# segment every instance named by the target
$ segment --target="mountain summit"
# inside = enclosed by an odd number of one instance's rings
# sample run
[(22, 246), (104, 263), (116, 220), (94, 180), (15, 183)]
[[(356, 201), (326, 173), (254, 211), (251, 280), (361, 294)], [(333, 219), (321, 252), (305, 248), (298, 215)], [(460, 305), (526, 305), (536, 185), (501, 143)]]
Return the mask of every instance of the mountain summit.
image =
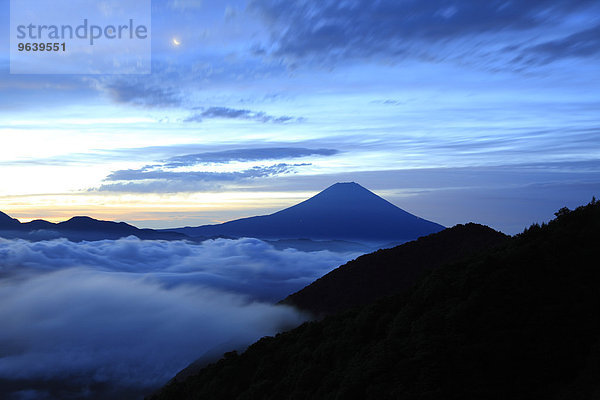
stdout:
[(415, 239), (422, 236), (441, 231), (444, 227), (411, 214), (394, 205), (354, 182), (348, 183), (336, 183), (314, 196), (298, 204), (270, 215), (245, 218), (216, 225), (180, 228), (175, 231), (191, 236), (216, 236), (253, 237), (265, 239), (305, 238), (321, 240), (328, 239), (374, 241), (405, 241)]

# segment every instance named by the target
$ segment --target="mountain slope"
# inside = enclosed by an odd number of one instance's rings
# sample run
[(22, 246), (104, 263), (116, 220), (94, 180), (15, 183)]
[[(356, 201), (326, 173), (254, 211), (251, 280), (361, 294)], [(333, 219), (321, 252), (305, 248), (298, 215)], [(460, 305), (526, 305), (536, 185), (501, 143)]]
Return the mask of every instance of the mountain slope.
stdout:
[(544, 226), (534, 226), (499, 247), (473, 257), (438, 268), (407, 292), (380, 300), (373, 304), (315, 322), (307, 323), (292, 331), (258, 341), (242, 354), (232, 353), (181, 383), (171, 382), (153, 399), (302, 399), (552, 399), (600, 399), (600, 313), (600, 269), (597, 264), (597, 245), (600, 241), (600, 203), (593, 203), (571, 212), (561, 212), (557, 219)]
[(380, 297), (408, 289), (425, 273), (447, 263), (453, 262), (500, 244), (507, 240), (507, 236), (488, 227), (471, 223), (466, 225), (459, 225), (391, 249), (380, 250), (374, 253), (362, 256), (339, 267), (297, 292), (287, 297), (282, 303), (319, 315), (332, 314), (354, 307), (370, 303)]
[(8, 229), (13, 228), (17, 226), (19, 226), (20, 222), (16, 219), (14, 219), (6, 214), (2, 212), (0, 212), (0, 229)]
[(415, 216), (399, 208), (359, 185), (353, 183), (336, 183), (313, 197), (296, 205), (270, 215), (245, 218), (220, 224), (175, 229), (175, 231), (192, 236), (207, 236), (222, 235), (238, 237), (244, 236), (271, 239), (301, 238), (375, 241), (410, 240), (442, 230), (443, 226)]

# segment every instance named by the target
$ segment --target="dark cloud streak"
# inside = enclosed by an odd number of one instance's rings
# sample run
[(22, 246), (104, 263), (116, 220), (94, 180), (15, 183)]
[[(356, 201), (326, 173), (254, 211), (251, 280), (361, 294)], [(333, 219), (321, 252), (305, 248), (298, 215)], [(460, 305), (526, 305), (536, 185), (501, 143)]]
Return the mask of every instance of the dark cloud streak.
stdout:
[(218, 172), (212, 171), (177, 171), (178, 168), (210, 164), (226, 164), (234, 161), (245, 162), (269, 160), (302, 158), (313, 156), (332, 156), (339, 153), (338, 149), (318, 149), (279, 147), (277, 148), (259, 148), (235, 149), (216, 152), (209, 152), (172, 157), (161, 163), (148, 165), (138, 169), (117, 170), (108, 175), (105, 179), (105, 183), (99, 187), (98, 191), (131, 192), (138, 192), (142, 193), (155, 192), (169, 193), (174, 192), (190, 192), (213, 188), (220, 183), (242, 181), (283, 175), (293, 173), (299, 167), (311, 165), (310, 163), (280, 163), (264, 166), (255, 166), (237, 171)]
[(596, 56), (600, 54), (600, 23), (594, 27), (573, 34), (560, 39), (549, 41), (524, 49), (522, 53), (521, 59), (536, 64), (547, 64), (563, 58)]
[(229, 119), (250, 120), (265, 123), (277, 123), (300, 122), (305, 120), (302, 118), (297, 118), (289, 116), (283, 116), (277, 117), (269, 115), (264, 112), (257, 112), (245, 109), (237, 109), (225, 107), (210, 107), (200, 112), (192, 115), (184, 120), (184, 122), (201, 122), (205, 119), (215, 119), (213, 118)]
[(149, 170), (145, 168), (139, 169), (120, 170), (112, 173), (104, 180), (109, 181), (135, 181), (151, 179), (173, 180), (182, 181), (228, 181), (269, 176), (290, 172), (295, 166), (302, 166), (308, 164), (292, 164), (282, 163), (263, 167), (255, 167), (241, 171), (231, 172), (209, 172), (203, 171), (181, 172), (158, 170)]
[(113, 172), (104, 180), (110, 183), (100, 185), (99, 191), (130, 192), (138, 192), (142, 193), (153, 192), (173, 193), (180, 192), (190, 192), (214, 188), (215, 184), (230, 182), (235, 182), (282, 175), (294, 172), (297, 167), (311, 165), (306, 163), (294, 164), (281, 163), (269, 166), (256, 166), (242, 171), (226, 172), (214, 172), (200, 171), (178, 172), (171, 171), (139, 169), (121, 170)]
[(312, 156), (333, 156), (340, 152), (334, 149), (317, 149), (286, 147), (278, 147), (276, 148), (253, 148), (235, 149), (216, 152), (209, 152), (179, 156), (169, 158), (164, 165), (169, 168), (183, 166), (190, 166), (205, 163), (225, 163), (233, 161), (252, 161), (282, 159), (297, 158)]

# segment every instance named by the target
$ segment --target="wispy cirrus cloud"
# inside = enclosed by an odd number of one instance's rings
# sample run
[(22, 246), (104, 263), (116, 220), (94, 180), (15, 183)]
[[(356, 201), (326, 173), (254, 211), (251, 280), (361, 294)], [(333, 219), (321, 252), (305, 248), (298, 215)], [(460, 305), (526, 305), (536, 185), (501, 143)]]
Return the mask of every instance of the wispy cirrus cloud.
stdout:
[(552, 40), (546, 41), (536, 45), (527, 47), (523, 50), (520, 59), (533, 64), (548, 64), (560, 59), (576, 57), (591, 57), (600, 55), (600, 24), (591, 28), (582, 30), (567, 36)]
[[(513, 2), (468, 0), (459, 2), (435, 1), (404, 1), (386, 0), (375, 2), (364, 0), (349, 2), (310, 1), (300, 2), (291, 2), (283, 0), (253, 0), (250, 4), (250, 9), (257, 11), (268, 24), (271, 34), (269, 41), (257, 47), (263, 54), (290, 59), (292, 63), (301, 61), (334, 62), (350, 59), (368, 59), (417, 57), (426, 60), (438, 60), (442, 57), (472, 57), (476, 48), (485, 43), (486, 50), (478, 55), (485, 59), (495, 57), (494, 42), (516, 45), (516, 54), (520, 54), (520, 45), (525, 42), (542, 44), (539, 38), (550, 32), (555, 36), (558, 28), (571, 17), (577, 17), (582, 10), (597, 10), (597, 3), (592, 0), (549, 0)], [(585, 55), (599, 50), (595, 44), (585, 45), (584, 51), (571, 45), (582, 40), (593, 42), (593, 30), (588, 29), (593, 20), (588, 17), (579, 19), (582, 23), (564, 30), (563, 38), (555, 40), (555, 44), (542, 46), (553, 53), (553, 58), (546, 58), (546, 62), (559, 58)], [(440, 43), (451, 50), (454, 54), (436, 54)]]

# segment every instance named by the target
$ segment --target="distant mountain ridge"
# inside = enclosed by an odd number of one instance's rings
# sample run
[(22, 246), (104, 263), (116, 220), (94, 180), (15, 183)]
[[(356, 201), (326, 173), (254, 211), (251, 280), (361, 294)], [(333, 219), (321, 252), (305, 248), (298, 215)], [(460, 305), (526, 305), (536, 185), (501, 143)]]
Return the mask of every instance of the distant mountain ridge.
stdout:
[(0, 212), (0, 236), (8, 238), (21, 238), (33, 240), (41, 240), (62, 237), (75, 241), (84, 240), (94, 240), (117, 239), (128, 236), (135, 236), (141, 239), (162, 239), (166, 240), (191, 239), (183, 234), (173, 232), (163, 232), (151, 229), (141, 229), (123, 222), (116, 222), (99, 220), (85, 216), (77, 216), (62, 222), (54, 223), (43, 220), (34, 220), (26, 223), (22, 223), (4, 213)]
[(254, 237), (262, 239), (291, 239), (306, 238), (316, 240), (337, 240), (386, 241), (408, 241), (445, 229), (442, 225), (420, 218), (405, 211), (354, 182), (336, 183), (309, 199), (273, 214), (239, 219), (221, 224), (173, 229), (171, 230), (191, 236), (210, 236), (221, 235), (237, 237)]
[(372, 249), (381, 248), (384, 243), (402, 243), (443, 230), (443, 226), (408, 213), (354, 182), (334, 184), (316, 195), (300, 203), (270, 215), (250, 217), (215, 225), (155, 230), (151, 229), (141, 229), (123, 222), (102, 221), (85, 216), (77, 216), (58, 224), (39, 219), (24, 224), (0, 211), (0, 236), (8, 238), (23, 238), (33, 240), (42, 240), (63, 237), (73, 240), (93, 240), (116, 239), (132, 235), (142, 239), (189, 240), (200, 241), (212, 238), (230, 238), (251, 237), (269, 241), (278, 248), (292, 247), (312, 251), (320, 249), (331, 249), (335, 251), (356, 251), (361, 248)]

